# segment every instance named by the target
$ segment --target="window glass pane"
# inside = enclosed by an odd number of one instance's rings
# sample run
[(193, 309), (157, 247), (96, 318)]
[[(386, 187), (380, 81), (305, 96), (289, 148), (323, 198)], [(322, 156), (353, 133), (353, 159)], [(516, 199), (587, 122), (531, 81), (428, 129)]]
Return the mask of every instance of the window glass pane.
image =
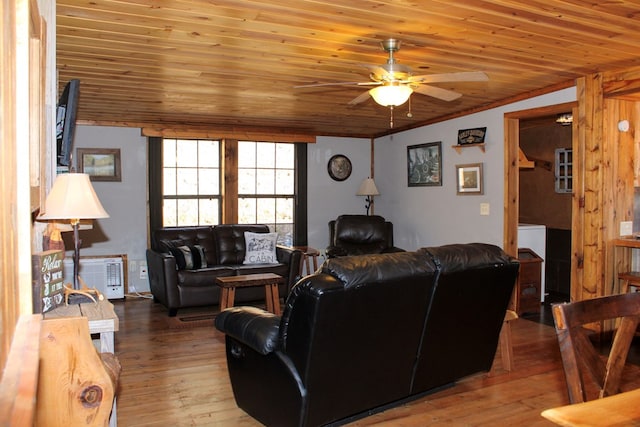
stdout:
[(198, 225), (198, 201), (195, 199), (179, 199), (177, 206), (177, 226), (185, 226)]
[(165, 139), (163, 143), (163, 164), (165, 167), (170, 166), (175, 167), (176, 163), (176, 139)]
[(256, 215), (257, 223), (269, 223), (274, 222), (276, 210), (275, 201), (277, 199), (271, 198), (261, 198), (257, 199), (256, 210)]
[(257, 223), (256, 214), (256, 198), (240, 198), (238, 201), (238, 222), (241, 224), (253, 224)]
[(238, 143), (238, 167), (241, 168), (242, 167), (255, 168), (256, 164), (256, 142), (240, 141)]
[(177, 212), (177, 201), (174, 199), (163, 199), (163, 226), (168, 227), (177, 225), (176, 210)]
[(273, 169), (257, 169), (257, 183), (256, 194), (266, 194), (271, 195), (276, 194), (275, 181), (275, 174)]
[(276, 224), (274, 228), (278, 234), (278, 238), (277, 243), (286, 246), (293, 246), (293, 223), (287, 224)]
[(198, 140), (198, 163), (200, 167), (204, 167), (219, 168), (219, 141), (215, 140)]
[(275, 166), (280, 169), (286, 168), (294, 170), (295, 158), (294, 151), (295, 147), (294, 144), (288, 143), (277, 143), (276, 146), (276, 161)]
[(197, 141), (191, 140), (177, 140), (176, 147), (176, 162), (177, 166), (182, 167), (196, 167), (198, 158), (197, 155), (197, 148), (198, 146)]
[(176, 195), (176, 172), (175, 168), (163, 168), (163, 191), (164, 195)]
[(199, 192), (198, 194), (203, 195), (218, 195), (220, 187), (219, 178), (219, 169), (207, 169), (201, 168), (197, 170), (199, 176), (198, 180)]
[(278, 224), (285, 223), (293, 223), (293, 198), (277, 198), (276, 201), (277, 214), (274, 221)]
[(294, 195), (294, 175), (293, 170), (287, 170), (278, 169), (275, 171), (276, 177), (276, 183), (275, 185), (277, 194), (284, 195)]
[(275, 144), (271, 143), (257, 143), (257, 157), (256, 166), (264, 168), (275, 168)]
[(197, 195), (197, 169), (193, 169), (177, 168), (177, 195)]
[(238, 173), (238, 194), (256, 194), (256, 189), (255, 185), (256, 181), (256, 175), (255, 169), (240, 169)]
[(219, 216), (219, 199), (200, 199), (199, 206), (199, 225), (217, 225)]

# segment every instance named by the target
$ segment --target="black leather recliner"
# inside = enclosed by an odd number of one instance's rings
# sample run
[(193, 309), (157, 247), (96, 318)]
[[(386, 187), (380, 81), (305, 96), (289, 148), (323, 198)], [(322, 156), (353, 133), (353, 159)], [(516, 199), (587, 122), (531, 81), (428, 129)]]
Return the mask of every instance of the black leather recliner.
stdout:
[(227, 363), (235, 400), (238, 406), (263, 424), (270, 426), (317, 426), (343, 422), (379, 411), (429, 392), (433, 392), (468, 375), (490, 370), (496, 351), (502, 323), (517, 276), (519, 263), (496, 246), (484, 244), (456, 244), (410, 252), (344, 257), (326, 260), (319, 271), (298, 281), (287, 300), (281, 317), (254, 307), (236, 307), (225, 310), (216, 317), (215, 326), (226, 335)]
[(329, 245), (326, 250), (327, 258), (334, 258), (340, 256), (401, 252), (404, 250), (394, 246), (393, 237), (393, 227), (392, 223), (377, 215), (353, 215), (341, 215), (335, 220), (329, 221)]

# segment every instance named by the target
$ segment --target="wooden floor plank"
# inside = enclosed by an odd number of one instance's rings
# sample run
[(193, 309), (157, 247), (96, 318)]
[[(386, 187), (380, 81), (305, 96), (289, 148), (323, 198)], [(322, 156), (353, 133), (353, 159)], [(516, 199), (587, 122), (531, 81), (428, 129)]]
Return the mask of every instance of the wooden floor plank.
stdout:
[[(261, 426), (235, 405), (226, 367), (224, 336), (212, 327), (197, 327), (189, 329), (170, 329), (165, 308), (147, 299), (126, 298), (128, 300), (114, 303), (120, 322), (120, 331), (116, 333), (116, 353), (122, 365), (117, 401), (119, 425), (128, 427), (183, 426)], [(454, 386), (393, 409), (350, 423), (352, 427), (377, 426), (487, 426), (504, 425), (551, 426), (555, 425), (539, 416), (542, 410), (566, 404), (568, 400), (555, 332), (551, 326), (520, 318), (512, 322), (512, 337), (514, 349), (514, 369), (510, 372), (503, 371), (499, 351), (496, 356), (496, 372), (491, 375), (479, 374), (460, 381)], [(625, 378), (630, 379), (625, 387), (640, 387), (640, 369), (633, 364)]]

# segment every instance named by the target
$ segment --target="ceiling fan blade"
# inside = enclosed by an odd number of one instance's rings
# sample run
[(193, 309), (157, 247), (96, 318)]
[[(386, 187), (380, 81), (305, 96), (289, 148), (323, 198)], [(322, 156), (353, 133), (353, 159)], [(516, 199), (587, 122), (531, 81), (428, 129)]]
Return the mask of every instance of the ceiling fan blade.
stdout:
[(479, 71), (475, 72), (468, 72), (448, 73), (428, 75), (411, 76), (407, 80), (408, 82), (415, 83), (425, 83), (448, 82), (480, 81), (487, 81), (488, 77), (486, 73)]
[(357, 85), (368, 84), (368, 82), (336, 82), (334, 83), (318, 83), (303, 85), (294, 86), (294, 88), (319, 87), (330, 86), (340, 86), (353, 85)]
[(416, 92), (425, 95), (440, 99), (446, 101), (451, 101), (456, 99), (462, 96), (460, 93), (445, 89), (432, 86), (424, 85), (411, 85), (411, 88)]
[(369, 91), (365, 91), (357, 97), (348, 102), (348, 105), (356, 105), (361, 103), (369, 99), (370, 97)]

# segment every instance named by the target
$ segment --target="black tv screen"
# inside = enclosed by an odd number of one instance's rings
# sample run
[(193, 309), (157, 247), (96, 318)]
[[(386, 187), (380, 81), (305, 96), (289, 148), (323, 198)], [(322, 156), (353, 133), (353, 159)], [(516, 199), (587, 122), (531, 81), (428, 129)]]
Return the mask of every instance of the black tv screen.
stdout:
[(57, 149), (57, 165), (71, 167), (73, 142), (75, 130), (80, 81), (77, 79), (72, 79), (66, 85), (59, 99), (57, 107), (56, 129)]

